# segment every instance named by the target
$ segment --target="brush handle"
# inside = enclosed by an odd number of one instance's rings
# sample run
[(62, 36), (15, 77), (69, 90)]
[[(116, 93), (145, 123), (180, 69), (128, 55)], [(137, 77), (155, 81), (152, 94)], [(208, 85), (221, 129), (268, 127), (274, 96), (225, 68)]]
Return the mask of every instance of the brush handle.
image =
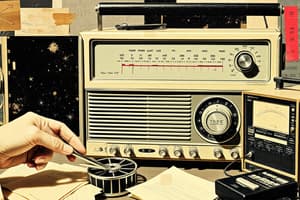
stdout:
[(81, 160), (89, 163), (95, 166), (97, 167), (95, 168), (101, 168), (105, 170), (109, 168), (105, 165), (96, 161), (95, 159), (88, 157), (80, 153), (74, 149), (72, 155), (73, 155), (77, 158), (81, 159)]

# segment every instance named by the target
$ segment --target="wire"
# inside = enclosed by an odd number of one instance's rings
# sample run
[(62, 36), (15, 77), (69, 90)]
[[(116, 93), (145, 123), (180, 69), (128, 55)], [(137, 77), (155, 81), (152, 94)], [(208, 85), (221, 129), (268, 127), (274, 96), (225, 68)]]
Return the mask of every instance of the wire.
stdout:
[(224, 169), (224, 174), (229, 177), (232, 177), (232, 175), (231, 175), (227, 172), (229, 168), (230, 167), (235, 163), (238, 161), (241, 161), (241, 159), (237, 160), (235, 160), (228, 164)]
[(266, 16), (263, 16), (266, 29), (267, 28), (269, 28), (269, 27)]
[[(233, 176), (229, 174), (228, 171), (229, 168), (238, 161), (240, 161), (243, 159), (241, 158), (242, 159), (237, 159), (229, 163), (224, 169), (225, 170), (223, 170), (225, 175), (229, 177), (231, 177)], [(253, 152), (251, 151), (247, 153), (244, 158), (251, 158), (253, 156)]]

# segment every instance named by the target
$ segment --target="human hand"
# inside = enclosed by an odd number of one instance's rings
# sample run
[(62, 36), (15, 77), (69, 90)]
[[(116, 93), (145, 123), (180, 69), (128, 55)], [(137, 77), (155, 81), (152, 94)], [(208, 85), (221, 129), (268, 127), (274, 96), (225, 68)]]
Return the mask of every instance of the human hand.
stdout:
[(0, 126), (0, 168), (8, 168), (25, 162), (30, 167), (34, 167), (38, 170), (44, 168), (51, 159), (53, 155), (53, 152), (59, 153), (67, 156), (70, 161), (74, 161), (75, 157), (71, 155), (73, 151), (73, 148), (85, 155), (85, 148), (78, 138), (65, 124), (59, 121), (41, 116), (32, 112), (28, 112), (22, 116), (4, 125)]

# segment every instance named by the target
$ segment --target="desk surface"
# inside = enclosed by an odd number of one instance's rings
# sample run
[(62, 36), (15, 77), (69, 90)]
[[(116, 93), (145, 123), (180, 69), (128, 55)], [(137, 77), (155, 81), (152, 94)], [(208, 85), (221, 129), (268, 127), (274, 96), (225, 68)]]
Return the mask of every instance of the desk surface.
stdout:
[[(230, 163), (221, 163), (215, 162), (211, 163), (205, 162), (181, 162), (163, 161), (159, 160), (153, 161), (147, 161), (136, 161), (138, 165), (137, 174), (142, 178), (138, 178), (139, 182), (142, 180), (141, 182), (146, 181), (154, 177), (167, 169), (172, 166), (175, 166), (180, 169), (183, 169), (184, 171), (196, 176), (200, 177), (209, 181), (215, 181), (216, 179), (226, 177), (224, 173), (224, 168)], [(69, 162), (66, 157), (58, 154), (55, 154), (52, 161), (58, 163), (66, 163), (74, 165), (78, 165), (83, 162), (78, 159), (74, 162)], [(229, 169), (228, 173), (234, 175), (241, 173), (239, 169), (241, 163), (236, 163), (233, 167)], [(125, 195), (121, 197), (107, 198), (105, 199), (109, 200), (131, 200), (133, 199)], [(0, 174), (1, 172), (4, 170), (0, 170)]]
[[(220, 178), (227, 177), (224, 173), (224, 168), (230, 163), (221, 163), (215, 162), (211, 163), (205, 162), (174, 162), (168, 161), (170, 162), (164, 161), (137, 161), (138, 167), (137, 171), (137, 175), (144, 177), (146, 181), (157, 175), (172, 166), (175, 166), (181, 169), (184, 169), (184, 171), (196, 176), (200, 177), (209, 181), (214, 181)], [(227, 171), (229, 174), (234, 175), (241, 173), (239, 169), (241, 163), (237, 163)], [(60, 163), (68, 162), (66, 158), (60, 155), (55, 155), (53, 161)], [(121, 196), (123, 197), (105, 198), (108, 200), (131, 200), (133, 199), (127, 196)], [(74, 164), (80, 163), (78, 158)]]

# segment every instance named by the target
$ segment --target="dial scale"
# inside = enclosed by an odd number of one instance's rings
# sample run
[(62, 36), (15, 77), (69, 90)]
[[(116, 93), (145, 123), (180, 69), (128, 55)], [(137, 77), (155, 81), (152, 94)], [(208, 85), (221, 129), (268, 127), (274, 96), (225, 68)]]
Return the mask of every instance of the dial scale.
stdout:
[(233, 42), (192, 40), (188, 41), (171, 41), (151, 40), (145, 41), (135, 40), (113, 41), (101, 41), (93, 40), (95, 58), (94, 62), (95, 72), (95, 79), (106, 80), (124, 80), (128, 79), (132, 80), (178, 80), (205, 81), (209, 80), (222, 81), (230, 80), (241, 81), (253, 78), (258, 81), (268, 80), (270, 77), (269, 65), (270, 67), (270, 59), (265, 59), (270, 57), (270, 50), (268, 41), (263, 40), (259, 41), (237, 41)]

